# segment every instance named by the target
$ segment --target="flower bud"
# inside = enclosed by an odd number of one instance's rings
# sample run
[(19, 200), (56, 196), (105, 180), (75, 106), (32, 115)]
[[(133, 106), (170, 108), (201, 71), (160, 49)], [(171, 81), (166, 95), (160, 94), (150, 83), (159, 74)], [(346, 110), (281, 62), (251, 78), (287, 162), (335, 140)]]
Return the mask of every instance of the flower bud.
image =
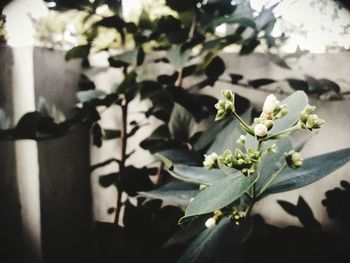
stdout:
[(274, 143), (274, 144), (270, 146), (267, 150), (268, 153), (277, 153), (278, 151), (277, 145)]
[(268, 131), (267, 127), (263, 124), (256, 124), (254, 128), (254, 134), (258, 137), (264, 137), (266, 136)]
[(219, 157), (214, 151), (212, 154), (208, 155), (203, 155), (205, 156), (205, 160), (203, 162), (203, 166), (207, 168), (208, 169), (210, 169), (218, 167), (218, 161)]
[(263, 111), (264, 115), (268, 118), (272, 118), (272, 115), (276, 107), (277, 106), (278, 106), (280, 102), (277, 99), (273, 94), (271, 94), (266, 97), (263, 107)]
[(228, 167), (232, 167), (232, 166), (234, 162), (234, 157), (231, 152), (230, 150), (226, 150), (219, 159), (220, 162)]
[(300, 153), (296, 152), (293, 150), (289, 151), (291, 152), (285, 153), (284, 152), (286, 162), (289, 167), (294, 168), (298, 168), (303, 165), (303, 160), (300, 155)]
[(286, 114), (287, 116), (288, 111), (286, 107), (286, 105), (278, 105), (274, 111), (273, 115), (273, 119), (275, 120), (283, 118)]
[(308, 118), (306, 122), (306, 126), (309, 130), (316, 129), (320, 128), (323, 123), (324, 125), (325, 121), (321, 119), (315, 114), (311, 114)]
[(208, 228), (212, 228), (216, 225), (217, 221), (215, 217), (213, 217), (209, 218), (207, 221), (206, 219), (205, 226)]
[(225, 110), (218, 110), (215, 118), (215, 121), (221, 120), (226, 118), (227, 114), (227, 111)]
[(244, 145), (246, 140), (246, 136), (242, 135), (241, 134), (238, 140), (236, 140), (237, 145), (238, 144)]
[(230, 90), (222, 90), (222, 94), (226, 100), (227, 99), (229, 101), (234, 102), (235, 94)]
[(271, 120), (266, 120), (261, 123), (266, 126), (269, 131), (273, 126), (274, 122)]

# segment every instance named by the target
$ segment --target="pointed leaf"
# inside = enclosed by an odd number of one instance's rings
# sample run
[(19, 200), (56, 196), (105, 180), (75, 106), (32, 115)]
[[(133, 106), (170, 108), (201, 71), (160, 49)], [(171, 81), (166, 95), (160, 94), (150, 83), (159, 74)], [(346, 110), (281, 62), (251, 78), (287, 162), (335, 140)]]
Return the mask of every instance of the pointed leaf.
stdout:
[(258, 173), (253, 173), (247, 179), (243, 174), (239, 172), (233, 175), (224, 177), (224, 178), (219, 180), (214, 184), (199, 193), (195, 198), (189, 205), (186, 210), (185, 216), (180, 220), (180, 223), (187, 219), (186, 218), (198, 215), (209, 213), (222, 208), (230, 204), (236, 200), (246, 192), (258, 178)]
[(297, 169), (287, 168), (275, 181), (267, 190), (264, 195), (288, 191), (303, 187), (314, 182), (319, 180), (341, 167), (350, 161), (350, 147), (345, 149), (336, 151), (309, 158), (304, 161), (303, 166)]
[(210, 185), (223, 178), (226, 176), (224, 173), (217, 169), (213, 169), (209, 170), (203, 167), (190, 166), (184, 165), (175, 165), (172, 167), (174, 168), (169, 170), (169, 173), (174, 177), (181, 180), (193, 183), (200, 184), (205, 184)]
[(154, 199), (160, 199), (166, 202), (171, 204), (184, 206), (188, 204), (193, 197), (197, 195), (199, 191), (197, 186), (188, 183), (178, 182), (171, 182), (157, 189), (151, 191), (145, 192), (138, 192), (138, 196), (143, 197)]

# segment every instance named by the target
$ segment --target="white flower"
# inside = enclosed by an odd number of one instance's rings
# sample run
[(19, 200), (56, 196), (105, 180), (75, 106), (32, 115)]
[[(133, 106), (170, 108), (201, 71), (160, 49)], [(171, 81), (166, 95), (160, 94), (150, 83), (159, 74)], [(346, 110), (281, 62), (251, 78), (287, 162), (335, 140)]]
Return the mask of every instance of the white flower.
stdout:
[(212, 217), (210, 218), (205, 222), (205, 226), (208, 228), (211, 228), (215, 226), (217, 222), (216, 223), (216, 218)]
[(210, 169), (214, 167), (216, 167), (219, 156), (214, 152), (213, 153), (209, 155), (205, 155), (205, 159), (203, 163), (203, 164), (206, 168)]
[(271, 116), (276, 107), (277, 106), (278, 106), (280, 102), (277, 99), (273, 94), (271, 94), (266, 97), (263, 107), (263, 112), (265, 116)]
[(254, 131), (255, 135), (258, 137), (263, 137), (267, 135), (268, 130), (266, 126), (262, 124), (257, 124), (256, 126), (255, 124)]

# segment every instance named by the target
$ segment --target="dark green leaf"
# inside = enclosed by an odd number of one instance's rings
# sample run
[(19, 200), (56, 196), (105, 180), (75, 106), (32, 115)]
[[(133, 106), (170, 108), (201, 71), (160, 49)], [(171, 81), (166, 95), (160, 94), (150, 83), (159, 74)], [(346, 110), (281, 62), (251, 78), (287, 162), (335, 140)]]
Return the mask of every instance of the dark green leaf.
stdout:
[(282, 172), (278, 178), (274, 182), (267, 190), (265, 196), (268, 194), (283, 192), (292, 190), (303, 187), (321, 179), (344, 165), (350, 161), (350, 149), (348, 148), (346, 149), (340, 150), (332, 152), (309, 158), (304, 161), (303, 166), (297, 169), (289, 168)]
[(225, 120), (218, 122), (214, 122), (209, 128), (205, 130), (194, 144), (193, 146), (196, 151), (199, 151), (207, 149), (213, 142), (217, 137), (220, 132), (228, 125), (233, 121), (229, 119), (225, 119)]
[(174, 177), (183, 181), (199, 184), (203, 184), (210, 185), (223, 178), (226, 176), (223, 172), (217, 169), (213, 169), (209, 170), (207, 168), (201, 167), (183, 165), (177, 164), (179, 165), (173, 165), (172, 169), (169, 169), (169, 173)]
[(189, 138), (191, 131), (192, 130), (195, 123), (195, 121), (192, 115), (185, 108), (180, 105), (176, 103), (175, 104), (171, 114), (168, 126), (169, 126), (169, 130), (172, 136), (180, 142), (186, 142)]
[(268, 141), (263, 144), (264, 149), (266, 149), (272, 145), (272, 144), (276, 144), (278, 151), (277, 153), (267, 153), (262, 157), (259, 165), (259, 169), (260, 175), (258, 180), (256, 184), (256, 195), (258, 196), (263, 193), (261, 192), (266, 186), (269, 182), (272, 176), (285, 164), (284, 159), (285, 161), (284, 153), (290, 151), (293, 147), (291, 141), (289, 137), (286, 137), (281, 139), (277, 140)]
[(258, 39), (254, 38), (250, 39), (249, 39), (244, 42), (239, 53), (241, 55), (246, 55), (252, 53), (255, 49), (260, 43), (260, 41)]
[(207, 188), (201, 191), (188, 206), (186, 210), (185, 216), (179, 222), (184, 222), (187, 218), (195, 216), (212, 212), (218, 209), (221, 209), (225, 207), (235, 201), (247, 191), (258, 178), (258, 173), (252, 173), (249, 177), (245, 177), (241, 172), (236, 173), (236, 174), (224, 177), (224, 178), (219, 180)]
[(67, 60), (75, 59), (80, 58), (85, 58), (89, 55), (90, 49), (90, 45), (82, 45), (74, 47), (67, 52), (65, 58)]
[(171, 182), (157, 189), (147, 192), (140, 192), (137, 194), (141, 197), (145, 197), (153, 199), (160, 199), (167, 203), (175, 205), (179, 205), (183, 206), (188, 204), (193, 197), (197, 195), (199, 191), (197, 186), (188, 183), (176, 182)]
[[(156, 156), (160, 157), (160, 156), (164, 157), (170, 161), (170, 166), (168, 165), (167, 164), (168, 167), (172, 166), (172, 164), (177, 164), (196, 165), (200, 165), (202, 162), (203, 157), (196, 152), (195, 151), (176, 149), (168, 149), (170, 150), (165, 150), (157, 152)], [(164, 160), (166, 159), (162, 159), (160, 160)]]
[[(237, 226), (226, 217), (225, 216), (214, 228), (206, 229), (194, 240), (181, 257), (178, 262), (181, 263), (188, 263), (186, 262), (196, 263), (211, 262), (215, 259), (220, 258), (220, 254), (225, 253), (228, 251), (232, 252), (234, 247), (245, 242), (251, 234), (252, 230), (252, 224), (250, 219), (245, 220), (241, 225)], [(235, 254), (231, 255), (234, 259)]]

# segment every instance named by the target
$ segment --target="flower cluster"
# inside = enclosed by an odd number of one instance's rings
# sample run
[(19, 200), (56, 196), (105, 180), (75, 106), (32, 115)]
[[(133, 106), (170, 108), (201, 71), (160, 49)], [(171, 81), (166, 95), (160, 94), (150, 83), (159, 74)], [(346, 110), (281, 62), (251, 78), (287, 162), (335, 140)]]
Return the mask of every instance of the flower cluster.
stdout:
[(300, 118), (299, 125), (301, 129), (305, 129), (311, 131), (314, 129), (317, 129), (321, 127), (325, 122), (325, 121), (321, 119), (315, 114), (313, 114), (315, 111), (316, 108), (317, 107), (308, 105), (302, 112)]
[(217, 114), (215, 120), (221, 120), (227, 117), (230, 112), (235, 112), (235, 103), (234, 105), (235, 95), (229, 90), (223, 90), (222, 93), (224, 100), (219, 100), (215, 105), (216, 110), (217, 108)]
[[(269, 131), (274, 127), (274, 122), (281, 119), (288, 114), (287, 106), (281, 103), (275, 96), (271, 94), (267, 96), (263, 105), (261, 115), (257, 118), (255, 118), (252, 126), (248, 125), (245, 121), (241, 119), (235, 111), (235, 95), (229, 90), (221, 91), (224, 98), (215, 105), (217, 111), (216, 120), (220, 120), (225, 118), (231, 113), (239, 122), (243, 130), (257, 139), (260, 146), (256, 150), (248, 148), (246, 153), (237, 148), (234, 152), (227, 150), (221, 155), (214, 153), (205, 156), (203, 164), (207, 169), (220, 168), (220, 163), (227, 167), (236, 169), (242, 172), (243, 176), (248, 176), (256, 170), (261, 158), (264, 153), (277, 153), (278, 151), (276, 144), (273, 144), (266, 149), (260, 147), (264, 141), (277, 139), (290, 134), (293, 131), (299, 129), (305, 129), (310, 131), (314, 129), (320, 128), (324, 121), (314, 114), (316, 107), (308, 105), (300, 114), (300, 118), (297, 124), (283, 131), (278, 132), (274, 134), (269, 134)], [(286, 163), (289, 167), (296, 168), (300, 167), (304, 163), (298, 152), (291, 151), (285, 154)], [(246, 141), (246, 135), (241, 135), (236, 142), (239, 144), (244, 145)]]
[(267, 136), (269, 130), (271, 130), (274, 124), (274, 121), (282, 118), (288, 113), (285, 105), (280, 104), (280, 101), (273, 95), (271, 94), (266, 97), (263, 107), (263, 110), (259, 118), (255, 118), (254, 121), (255, 126), (254, 127), (254, 133), (257, 138), (262, 138), (266, 136)]

